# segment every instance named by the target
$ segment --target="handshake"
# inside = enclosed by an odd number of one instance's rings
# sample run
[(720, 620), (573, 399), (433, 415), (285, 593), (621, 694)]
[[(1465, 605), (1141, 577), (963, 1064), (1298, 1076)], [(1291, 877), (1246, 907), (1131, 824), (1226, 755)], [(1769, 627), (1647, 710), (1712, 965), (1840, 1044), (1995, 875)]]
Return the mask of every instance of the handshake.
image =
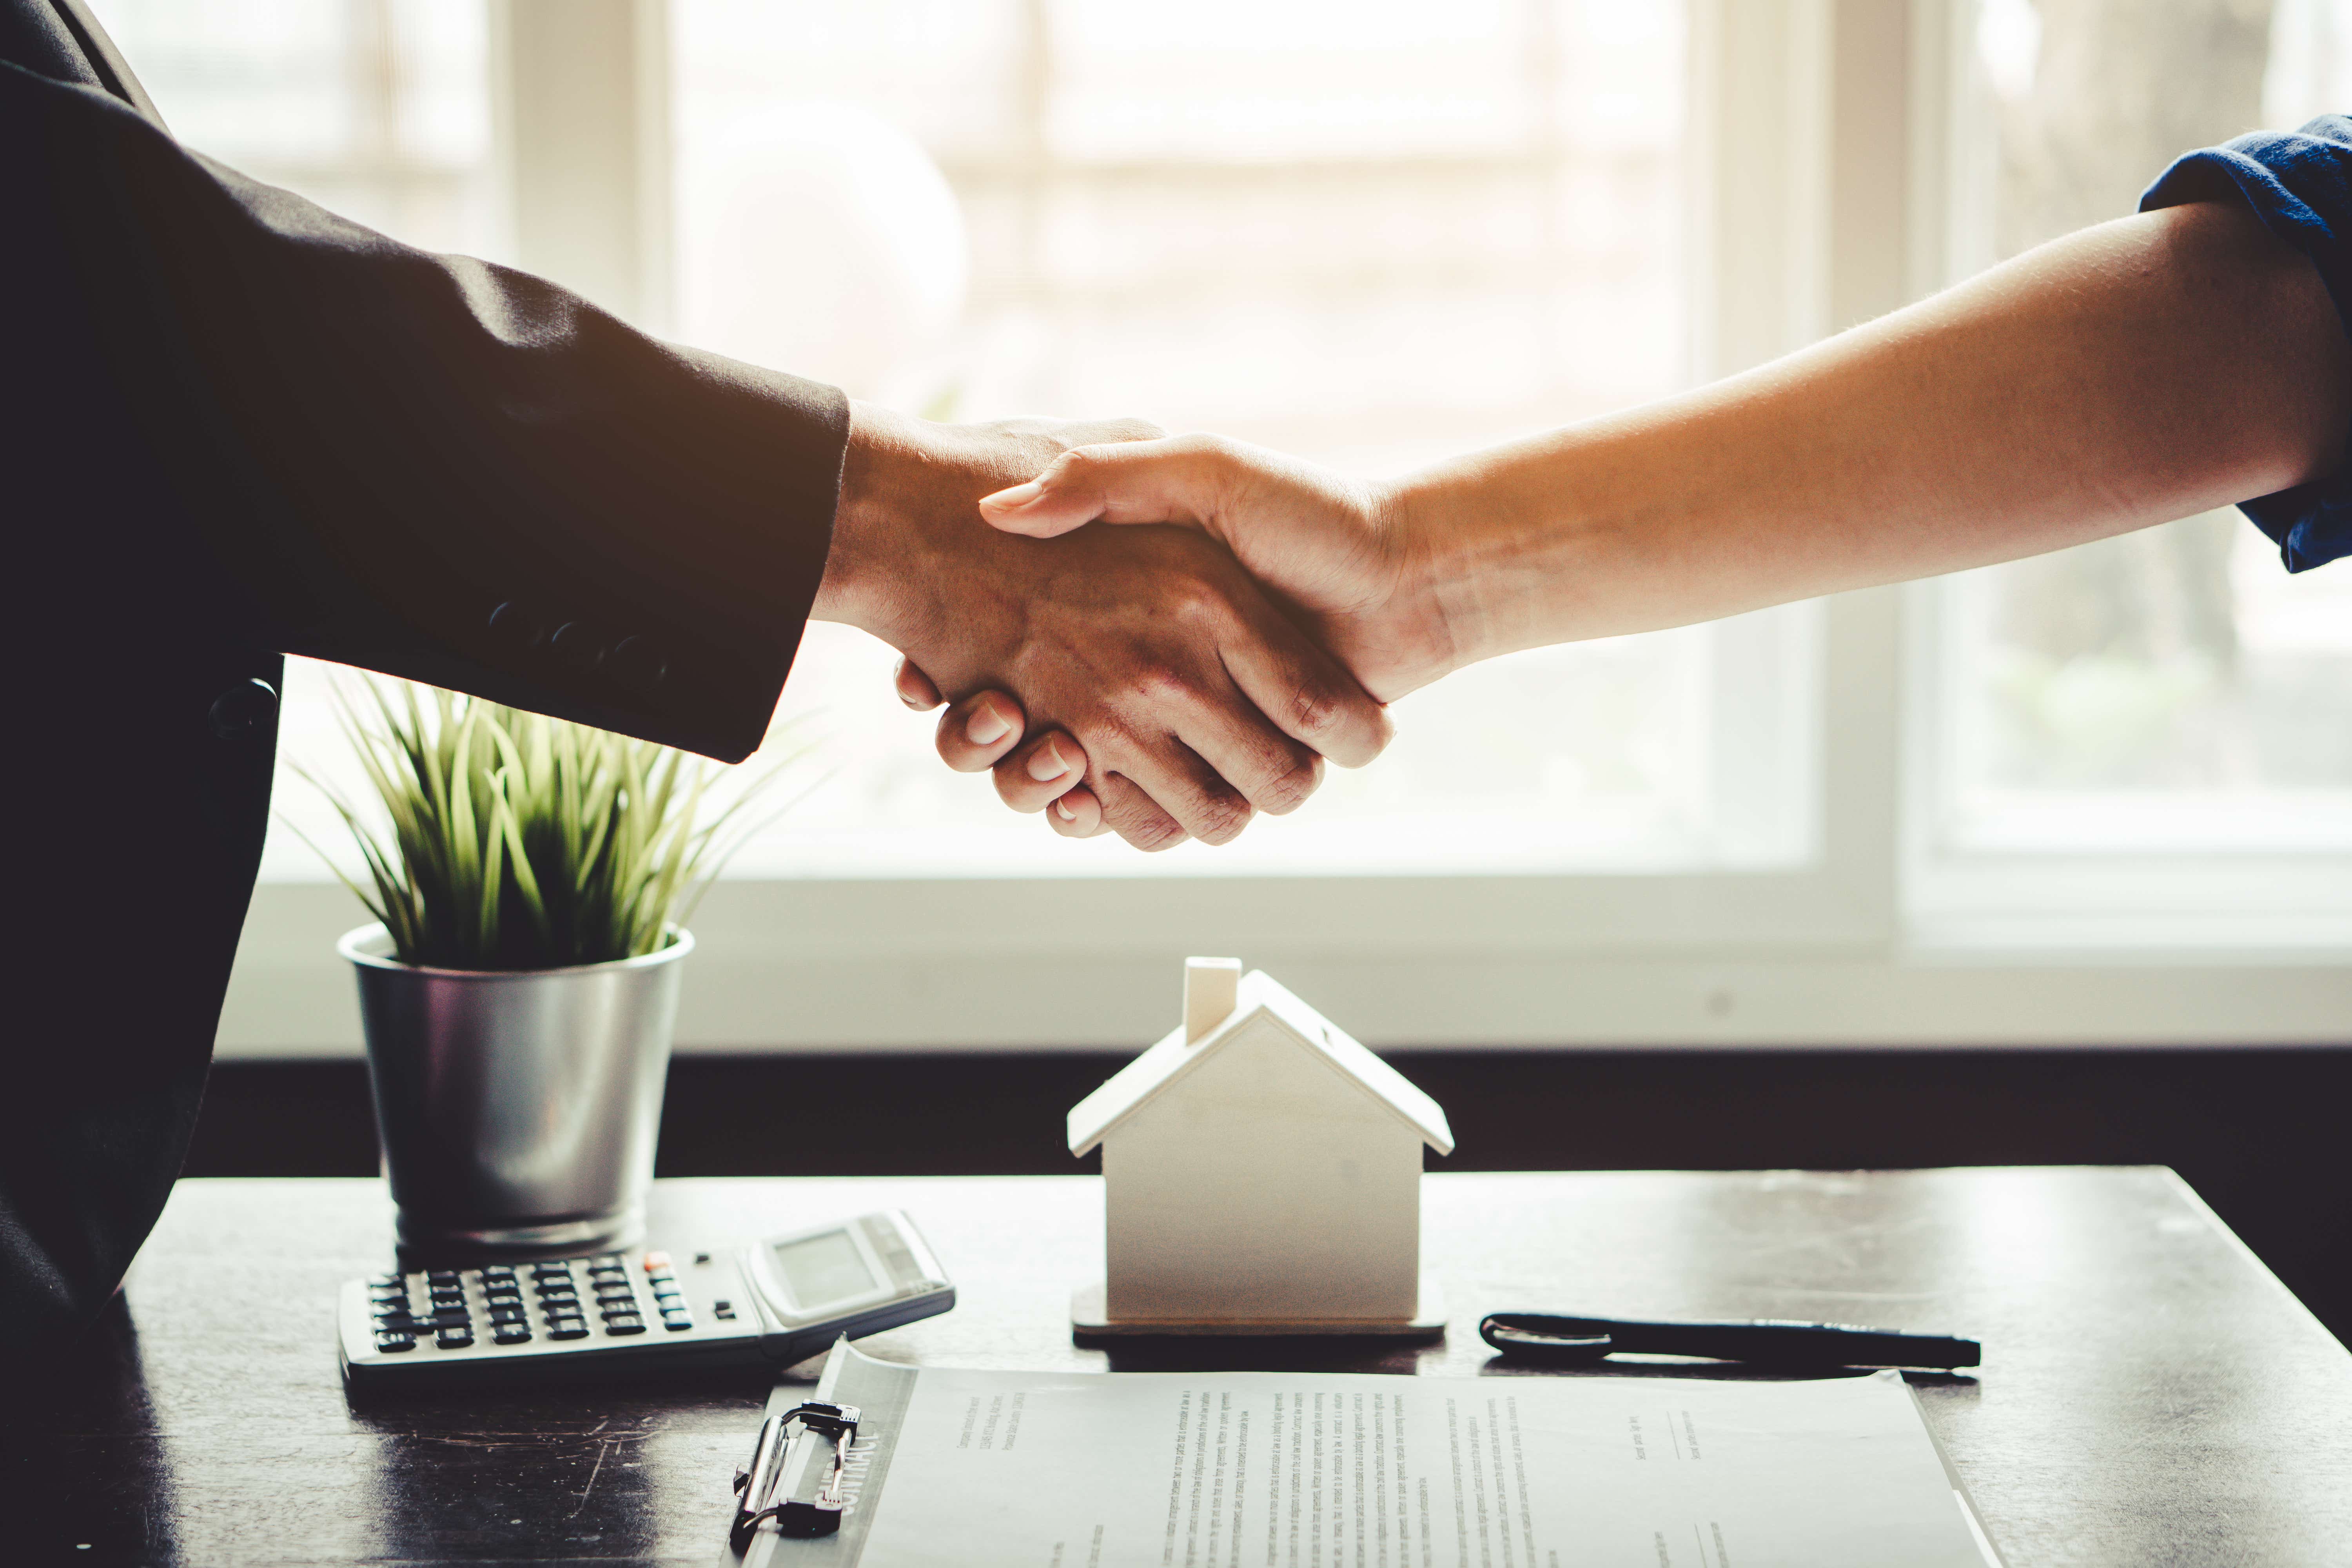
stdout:
[(901, 650), (900, 695), (919, 710), (949, 701), (937, 742), (951, 767), (993, 770), (1001, 796), (1075, 837), (1111, 829), (1144, 849), (1233, 839), (1257, 811), (1288, 812), (1316, 789), (1325, 759), (1360, 766), (1390, 738), (1383, 704), (1469, 662), (1515, 649), (1688, 624), (1790, 600), (2007, 561), (2240, 502), (2308, 563), (2338, 552), (2337, 490), (2302, 489), (2343, 469), (2352, 418), (2352, 351), (2320, 272), (2238, 202), (2198, 201), (2143, 213), (2055, 241), (1951, 290), (1748, 373), (1650, 406), (1486, 449), (1390, 482), (1355, 482), (1262, 449), (1132, 424), (936, 426), (856, 406), (830, 555), (814, 614), (863, 626)]
[(899, 696), (917, 710), (948, 704), (936, 738), (942, 759), (960, 771), (992, 770), (1002, 799), (1071, 837), (1114, 831), (1141, 849), (1234, 839), (1257, 812), (1288, 813), (1318, 788), (1326, 759), (1356, 767), (1376, 757), (1391, 734), (1383, 704), (1451, 668), (1461, 643), (1427, 574), (1433, 552), (1414, 532), (1399, 488), (1349, 481), (1265, 451), (1211, 437), (1170, 437), (1140, 421), (937, 426), (856, 404), (834, 539), (814, 614), (860, 626), (900, 649)]

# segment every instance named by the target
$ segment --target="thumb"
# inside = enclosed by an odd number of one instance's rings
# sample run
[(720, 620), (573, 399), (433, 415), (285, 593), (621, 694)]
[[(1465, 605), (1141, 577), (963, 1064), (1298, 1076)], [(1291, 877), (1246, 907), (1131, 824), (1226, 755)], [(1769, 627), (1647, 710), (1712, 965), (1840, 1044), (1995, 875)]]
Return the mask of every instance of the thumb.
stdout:
[(1097, 521), (1118, 523), (1177, 523), (1203, 528), (1223, 479), (1223, 461), (1218, 447), (1197, 437), (1075, 447), (1060, 456), (1034, 479), (983, 497), (978, 504), (984, 519), (1001, 531), (1039, 538), (1052, 538)]

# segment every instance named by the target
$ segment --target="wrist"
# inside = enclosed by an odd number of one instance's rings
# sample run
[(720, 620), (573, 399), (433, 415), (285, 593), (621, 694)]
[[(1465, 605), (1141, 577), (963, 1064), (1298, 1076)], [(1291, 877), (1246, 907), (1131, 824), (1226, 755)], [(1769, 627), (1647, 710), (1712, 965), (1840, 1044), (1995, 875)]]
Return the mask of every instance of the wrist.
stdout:
[(1483, 561), (1491, 552), (1483, 540), (1475, 507), (1463, 505), (1461, 479), (1440, 468), (1412, 474), (1387, 485), (1380, 510), (1398, 569), (1395, 592), (1398, 604), (1411, 607), (1415, 618), (1432, 628), (1431, 643), (1444, 650), (1442, 664), (1428, 674), (1429, 679), (1496, 654), (1487, 607), (1488, 596), (1478, 581)]
[(923, 514), (916, 495), (918, 477), (928, 465), (924, 423), (872, 404), (853, 401), (841, 483), (825, 563), (811, 617), (857, 626), (903, 649), (910, 628), (921, 620), (926, 576), (913, 564), (922, 550), (919, 531)]

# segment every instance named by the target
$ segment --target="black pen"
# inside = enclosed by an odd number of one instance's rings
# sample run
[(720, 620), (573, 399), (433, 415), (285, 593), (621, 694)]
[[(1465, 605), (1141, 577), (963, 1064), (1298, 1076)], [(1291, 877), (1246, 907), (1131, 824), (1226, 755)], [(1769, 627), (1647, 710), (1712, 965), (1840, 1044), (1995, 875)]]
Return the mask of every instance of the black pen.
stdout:
[(1488, 1315), (1480, 1324), (1480, 1336), (1502, 1355), (1544, 1365), (1589, 1365), (1617, 1352), (1684, 1355), (1774, 1367), (1950, 1369), (1980, 1365), (1981, 1345), (1977, 1340), (1940, 1334), (1912, 1333), (1849, 1325), (1766, 1320), (1703, 1321), (1618, 1320), (1507, 1312)]

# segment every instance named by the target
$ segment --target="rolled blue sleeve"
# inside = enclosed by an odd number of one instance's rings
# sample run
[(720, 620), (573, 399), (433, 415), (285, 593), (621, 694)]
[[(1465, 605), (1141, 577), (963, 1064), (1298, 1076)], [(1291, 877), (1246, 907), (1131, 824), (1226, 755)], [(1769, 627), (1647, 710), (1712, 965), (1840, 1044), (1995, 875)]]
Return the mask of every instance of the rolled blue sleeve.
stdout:
[[(2242, 199), (2273, 234), (2308, 256), (2320, 273), (2348, 334), (2352, 336), (2352, 119), (2330, 114), (2312, 121), (2294, 132), (2255, 132), (2179, 158), (2142, 195), (2139, 210), (2147, 211), (2197, 201)], [(2240, 504), (2246, 516), (2279, 545), (2287, 570), (2297, 573), (2352, 553), (2352, 465), (2326, 478)]]

